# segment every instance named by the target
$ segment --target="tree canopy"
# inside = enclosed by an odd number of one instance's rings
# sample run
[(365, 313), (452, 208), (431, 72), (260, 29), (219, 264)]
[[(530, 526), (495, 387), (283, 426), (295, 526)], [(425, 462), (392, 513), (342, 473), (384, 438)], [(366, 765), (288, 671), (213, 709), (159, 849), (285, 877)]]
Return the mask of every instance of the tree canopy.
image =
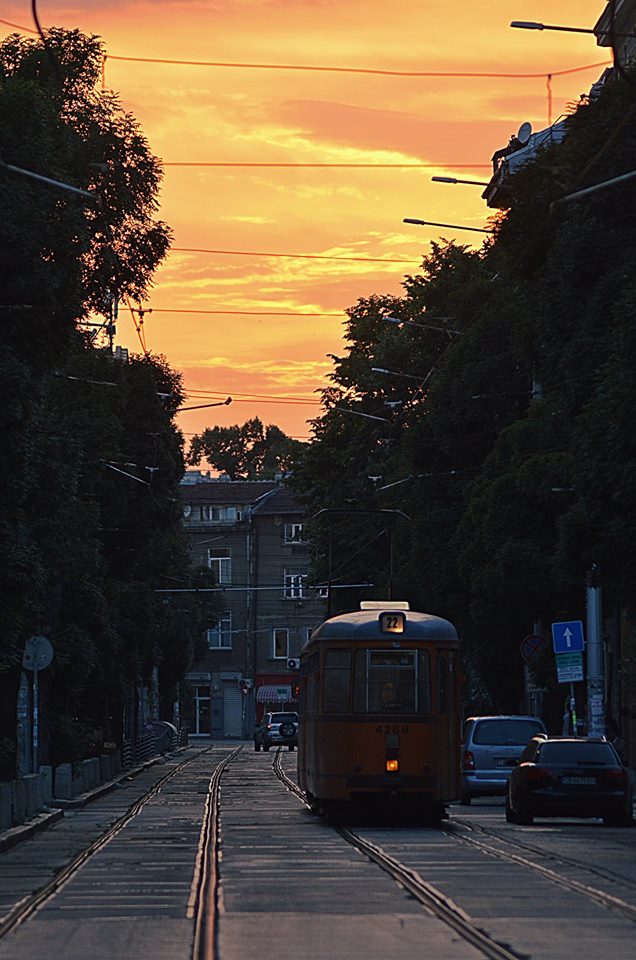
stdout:
[(418, 274), (405, 278), (403, 297), (365, 297), (348, 311), (345, 354), (333, 357), (332, 383), (322, 394), (323, 413), (313, 423), (315, 437), (291, 480), (313, 515), (322, 507), (351, 508), (329, 535), (318, 530), (318, 576), (325, 577), (327, 565), (345, 571), (351, 582), (373, 582), (367, 595), (386, 595), (388, 552), (370, 547), (376, 528), (353, 514), (359, 507), (401, 509), (411, 520), (395, 525), (394, 594), (457, 622), (464, 639), (464, 668), (477, 708), (518, 709), (522, 675), (519, 643), (536, 622), (583, 616), (585, 575), (594, 563), (602, 569), (608, 600), (630, 608), (636, 511), (634, 499), (635, 449), (630, 423), (634, 406), (634, 309), (636, 302), (632, 216), (635, 180), (628, 180), (570, 203), (563, 196), (635, 169), (636, 131), (625, 119), (636, 111), (636, 88), (631, 77), (608, 82), (595, 99), (585, 98), (571, 111), (564, 142), (543, 147), (510, 181), (510, 209), (492, 218), (494, 233), (477, 252), (453, 243), (433, 243)]
[(231, 480), (244, 479), (273, 479), (290, 471), (304, 448), (303, 443), (287, 436), (278, 426), (271, 424), (265, 426), (257, 416), (241, 425), (237, 424), (225, 427), (217, 426), (207, 428), (200, 434), (192, 437), (188, 459), (189, 464), (199, 465), (204, 459), (215, 469), (227, 475)]
[(48, 30), (48, 53), (40, 41), (11, 36), (0, 45), (0, 150), (2, 162), (90, 192), (91, 198), (40, 182), (0, 164), (0, 273), (3, 279), (0, 373), (4, 399), (0, 411), (0, 530), (4, 574), (0, 586), (0, 778), (13, 777), (16, 769), (16, 702), (25, 641), (39, 633), (52, 640), (56, 658), (41, 680), (51, 722), (44, 727), (43, 758), (76, 760), (90, 749), (87, 732), (93, 725), (110, 723), (112, 735), (121, 734), (123, 707), (135, 684), (145, 684), (152, 669), (158, 665), (165, 704), (189, 665), (218, 607), (211, 601), (199, 602), (196, 593), (174, 605), (159, 592), (174, 579), (210, 583), (210, 572), (191, 572), (188, 545), (181, 521), (178, 485), (184, 469), (183, 439), (175, 424), (175, 413), (184, 396), (180, 377), (162, 357), (141, 353), (122, 363), (85, 332), (82, 323), (90, 313), (110, 319), (113, 301), (143, 298), (150, 287), (153, 271), (167, 251), (171, 231), (156, 217), (161, 170), (134, 118), (122, 109), (116, 96), (98, 91), (102, 42), (77, 31)]

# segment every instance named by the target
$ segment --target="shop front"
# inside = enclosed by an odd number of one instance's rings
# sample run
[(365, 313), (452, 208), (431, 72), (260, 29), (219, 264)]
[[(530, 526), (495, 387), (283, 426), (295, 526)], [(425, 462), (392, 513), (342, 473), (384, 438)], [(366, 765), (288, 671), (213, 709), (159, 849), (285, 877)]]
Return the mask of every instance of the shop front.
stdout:
[(297, 711), (297, 701), (295, 697), (292, 683), (293, 679), (290, 675), (276, 674), (256, 674), (256, 719), (258, 723), (266, 712)]

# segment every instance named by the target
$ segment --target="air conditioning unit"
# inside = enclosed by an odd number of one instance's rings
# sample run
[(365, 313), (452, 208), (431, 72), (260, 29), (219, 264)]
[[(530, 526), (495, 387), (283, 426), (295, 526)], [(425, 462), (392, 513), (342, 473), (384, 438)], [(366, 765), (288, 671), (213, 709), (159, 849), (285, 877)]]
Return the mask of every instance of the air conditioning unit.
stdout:
[(289, 670), (300, 670), (300, 658), (289, 658), (287, 661), (287, 666)]

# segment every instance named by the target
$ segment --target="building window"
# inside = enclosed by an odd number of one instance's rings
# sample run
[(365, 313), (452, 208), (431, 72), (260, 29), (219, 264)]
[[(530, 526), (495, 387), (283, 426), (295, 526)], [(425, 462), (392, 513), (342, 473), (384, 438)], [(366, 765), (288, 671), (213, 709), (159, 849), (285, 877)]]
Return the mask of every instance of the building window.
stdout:
[(208, 629), (207, 633), (207, 637), (209, 649), (231, 649), (232, 643), (231, 614), (226, 612), (215, 624), (212, 628)]
[(217, 585), (227, 585), (231, 583), (231, 552), (229, 548), (208, 548), (208, 566), (213, 571)]
[(313, 627), (305, 627), (304, 630), (305, 634), (304, 641), (306, 644), (311, 638), (312, 633), (315, 628)]
[(284, 577), (284, 599), (302, 599), (306, 597), (306, 590), (307, 574), (300, 571), (285, 570)]
[(316, 587), (316, 595), (318, 599), (329, 599), (329, 586), (323, 585)]
[(240, 511), (234, 506), (216, 506), (207, 504), (201, 507), (201, 517), (202, 521), (224, 522), (235, 522), (241, 519)]
[(296, 523), (286, 523), (284, 530), (284, 543), (300, 543), (304, 542), (303, 533), (303, 524), (298, 522)]
[(278, 628), (273, 630), (272, 641), (272, 654), (274, 659), (287, 659), (289, 656), (289, 628)]
[(192, 513), (192, 505), (190, 504), (184, 504), (183, 507), (182, 512), (184, 519), (186, 519), (190, 517)]

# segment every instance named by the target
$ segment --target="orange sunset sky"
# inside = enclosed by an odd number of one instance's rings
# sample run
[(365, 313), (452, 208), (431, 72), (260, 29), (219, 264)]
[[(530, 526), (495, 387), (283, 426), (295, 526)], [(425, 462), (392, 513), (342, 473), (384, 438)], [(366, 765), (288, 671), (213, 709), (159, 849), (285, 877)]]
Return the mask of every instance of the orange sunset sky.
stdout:
[[(157, 273), (144, 328), (147, 346), (183, 373), (190, 404), (233, 396), (232, 406), (182, 413), (178, 422), (187, 436), (212, 424), (241, 423), (255, 415), (302, 439), (311, 435), (306, 420), (318, 413), (317, 393), (332, 365), (326, 354), (342, 352), (343, 310), (369, 294), (399, 294), (404, 273), (416, 273), (431, 240), (443, 236), (479, 245), (479, 234), (404, 225), (403, 216), (483, 227), (488, 213), (479, 187), (432, 184), (433, 174), (488, 180), (490, 158), (527, 119), (536, 131), (548, 125), (547, 75), (592, 64), (589, 69), (551, 77), (553, 121), (600, 75), (610, 56), (590, 35), (512, 30), (510, 20), (535, 20), (551, 24), (592, 27), (605, 7), (604, 0), (445, 0), (181, 0), (68, 0), (67, 4), (38, 0), (41, 25), (74, 28), (101, 36), (107, 46), (106, 86), (118, 92), (124, 106), (138, 118), (152, 150), (166, 163), (159, 216), (174, 230), (174, 246), (236, 253), (171, 252)], [(33, 31), (29, 1), (4, 1), (0, 37), (13, 32), (6, 20)], [(538, 74), (534, 77), (408, 77), (361, 71)], [(129, 315), (121, 311), (116, 342), (138, 352), (139, 342)], [(225, 66), (132, 62), (119, 57), (216, 62)], [(349, 68), (352, 72), (272, 69), (273, 65)], [(293, 164), (367, 164), (371, 167), (297, 166)]]

